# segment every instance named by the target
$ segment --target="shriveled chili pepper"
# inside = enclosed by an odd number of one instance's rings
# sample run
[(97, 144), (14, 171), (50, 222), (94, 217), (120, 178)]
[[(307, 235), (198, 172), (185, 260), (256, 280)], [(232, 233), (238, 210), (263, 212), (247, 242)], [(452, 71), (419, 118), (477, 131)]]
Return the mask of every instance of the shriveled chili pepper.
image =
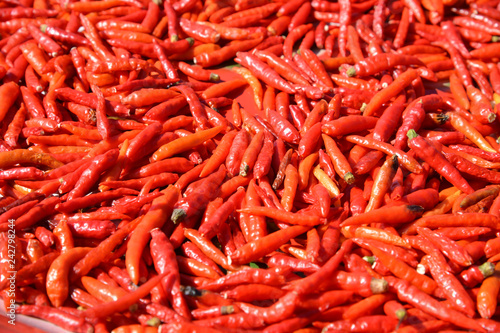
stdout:
[(417, 232), (425, 237), (435, 245), (447, 256), (453, 261), (459, 264), (464, 266), (468, 266), (472, 264), (472, 259), (469, 254), (458, 245), (443, 235), (435, 234), (428, 228), (417, 228)]

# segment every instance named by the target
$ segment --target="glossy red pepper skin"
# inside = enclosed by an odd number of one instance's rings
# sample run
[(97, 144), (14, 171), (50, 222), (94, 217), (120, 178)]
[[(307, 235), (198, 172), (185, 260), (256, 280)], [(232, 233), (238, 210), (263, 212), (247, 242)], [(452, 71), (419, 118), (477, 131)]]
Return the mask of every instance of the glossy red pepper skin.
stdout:
[(188, 196), (180, 200), (175, 204), (171, 219), (175, 224), (187, 218), (200, 215), (210, 200), (216, 196), (219, 188), (226, 175), (226, 170), (224, 166), (221, 166), (218, 171), (209, 176)]
[(464, 191), (466, 193), (472, 193), (473, 190), (468, 183), (452, 165), (430, 144), (422, 136), (415, 136), (408, 140), (408, 146), (413, 149), (418, 156), (424, 160), (453, 184)]
[(271, 86), (275, 88), (291, 94), (295, 93), (295, 89), (286, 81), (279, 76), (276, 72), (267, 65), (251, 54), (246, 52), (239, 52), (235, 55), (238, 57), (234, 60), (250, 70), (253, 74), (266, 83)]
[(61, 310), (46, 306), (34, 305), (21, 305), (16, 311), (17, 313), (37, 317), (46, 320), (64, 328), (76, 332), (87, 333), (93, 331), (92, 327), (89, 323), (85, 322), (84, 318), (75, 315)]
[(100, 174), (112, 166), (116, 161), (118, 157), (118, 150), (112, 150), (104, 154), (95, 158), (89, 166), (89, 168), (84, 171), (79, 179), (75, 185), (74, 189), (68, 193), (68, 200), (79, 197), (81, 197), (86, 194), (99, 178)]

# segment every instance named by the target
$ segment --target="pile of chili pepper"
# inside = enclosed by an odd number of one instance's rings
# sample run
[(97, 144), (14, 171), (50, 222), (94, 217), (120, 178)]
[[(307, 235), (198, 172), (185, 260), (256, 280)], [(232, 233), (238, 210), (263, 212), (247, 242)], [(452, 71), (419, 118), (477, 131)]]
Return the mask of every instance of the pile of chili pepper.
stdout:
[(12, 304), (17, 314), (40, 318), (73, 332), (377, 332), (500, 332), (500, 142), (500, 0), (338, 0), (272, 0), (101, 0), (84, 2), (49, 0), (4, 0), (0, 5), (0, 292), (8, 313)]

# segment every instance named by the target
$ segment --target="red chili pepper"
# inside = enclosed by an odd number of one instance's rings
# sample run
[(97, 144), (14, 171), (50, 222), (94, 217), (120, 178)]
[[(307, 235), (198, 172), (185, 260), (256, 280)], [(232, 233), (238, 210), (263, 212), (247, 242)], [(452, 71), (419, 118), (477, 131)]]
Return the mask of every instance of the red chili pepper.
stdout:
[(179, 23), (182, 30), (189, 36), (204, 43), (217, 43), (220, 38), (220, 34), (215, 30), (208, 26), (198, 24), (190, 21), (186, 19), (180, 18)]
[(276, 72), (270, 68), (264, 63), (254, 56), (249, 53), (243, 52), (239, 52), (235, 55), (238, 57), (234, 60), (250, 70), (254, 75), (266, 83), (275, 88), (291, 94), (295, 93), (295, 91), (291, 85), (280, 77)]
[(222, 165), (218, 171), (207, 177), (200, 186), (193, 191), (189, 196), (178, 201), (175, 205), (171, 218), (174, 223), (176, 223), (188, 217), (200, 215), (210, 200), (217, 195), (217, 190), (224, 179), (226, 170)]
[(340, 320), (329, 324), (323, 328), (323, 332), (334, 332), (340, 330), (350, 330), (363, 331), (370, 327), (376, 327), (381, 332), (389, 332), (393, 331), (396, 327), (398, 322), (396, 319), (385, 316), (379, 315), (374, 315), (372, 316), (367, 316), (354, 320)]
[(342, 136), (353, 133), (373, 128), (377, 124), (378, 118), (367, 116), (350, 115), (348, 116), (339, 118), (331, 121), (322, 125), (322, 131), (326, 134), (332, 137)]
[(475, 313), (474, 305), (473, 301), (460, 282), (453, 274), (443, 269), (439, 262), (433, 257), (429, 256), (427, 262), (430, 268), (431, 274), (443, 291), (452, 302), (452, 306), (456, 309), (468, 315)]
[[(162, 281), (162, 285), (165, 291), (169, 290), (173, 298), (173, 304), (174, 310), (184, 317), (189, 318), (190, 315), (180, 289), (180, 279), (175, 252), (173, 247), (164, 233), (157, 229), (153, 229), (151, 233), (152, 240), (151, 241), (151, 253), (155, 263), (155, 267), (159, 274), (160, 274), (166, 277)], [(165, 276), (167, 274), (173, 278)]]
[(231, 196), (224, 204), (215, 211), (211, 217), (200, 226), (199, 231), (201, 235), (209, 239), (213, 238), (217, 232), (220, 225), (228, 218), (232, 211), (239, 207), (244, 196), (246, 192), (242, 189), (238, 189), (236, 193)]
[(488, 319), (492, 317), (495, 311), (497, 302), (497, 298), (500, 288), (500, 281), (497, 276), (490, 276), (483, 281), (479, 290), (477, 297), (477, 308), (479, 313), (482, 318)]
[(411, 130), (408, 133), (409, 140), (408, 143), (418, 156), (424, 160), (439, 173), (445, 177), (446, 179), (466, 193), (472, 193), (473, 191), (469, 184), (451, 164), (442, 157), (444, 156), (440, 153), (421, 136), (416, 135), (415, 131)]
[(363, 115), (368, 116), (372, 115), (375, 110), (379, 108), (382, 104), (386, 102), (393, 97), (397, 96), (402, 89), (409, 85), (412, 81), (418, 77), (418, 72), (412, 69), (410, 69), (405, 72), (396, 78), (390, 85), (379, 92), (374, 97), (367, 106), (365, 110), (363, 111)]
[(397, 49), (401, 48), (404, 44), (407, 36), (410, 24), (410, 9), (406, 8), (404, 8), (402, 13), (401, 18), (395, 38), (393, 43), (395, 48)]
[(32, 316), (46, 320), (55, 324), (63, 328), (76, 332), (88, 333), (93, 331), (93, 327), (82, 318), (66, 312), (60, 309), (55, 309), (51, 307), (38, 305), (23, 305), (16, 309), (16, 313)]
[(250, 142), (248, 134), (245, 130), (240, 130), (234, 137), (230, 148), (228, 152), (227, 151), (227, 156), (225, 160), (225, 164), (227, 168), (230, 175), (233, 176), (238, 175), (240, 172), (241, 162), (245, 152)]
[(242, 51), (246, 51), (253, 48), (262, 42), (263, 39), (261, 37), (252, 39), (239, 41), (239, 40), (230, 43), (219, 50), (208, 53), (202, 53), (198, 55), (193, 59), (194, 63), (199, 65), (203, 67), (211, 67), (223, 63), (223, 62), (233, 58), (238, 52)]
[(484, 279), (494, 274), (494, 266), (491, 262), (486, 262), (479, 266), (472, 266), (466, 270), (463, 270), (458, 277), (461, 282), (468, 288), (472, 288), (483, 282)]

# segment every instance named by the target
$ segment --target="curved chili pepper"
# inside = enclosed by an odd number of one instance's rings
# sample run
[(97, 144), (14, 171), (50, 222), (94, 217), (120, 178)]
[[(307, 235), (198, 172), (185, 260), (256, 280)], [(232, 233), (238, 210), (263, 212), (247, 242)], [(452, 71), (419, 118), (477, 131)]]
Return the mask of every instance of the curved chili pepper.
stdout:
[(309, 85), (308, 81), (298, 72), (284, 60), (283, 60), (271, 53), (264, 50), (255, 52), (255, 55), (261, 59), (266, 61), (270, 67), (274, 69), (278, 74), (282, 76), (286, 79), (296, 84), (307, 86)]
[(234, 60), (250, 70), (254, 75), (271, 86), (275, 88), (291, 94), (295, 93), (295, 89), (287, 82), (280, 77), (277, 73), (256, 57), (246, 52), (239, 52), (235, 55), (238, 57)]
[(109, 168), (115, 163), (118, 156), (118, 150), (112, 150), (107, 153), (99, 156), (94, 159), (88, 168), (83, 172), (75, 185), (74, 189), (68, 193), (68, 199), (80, 197), (82, 196), (94, 185), (101, 173)]
[(51, 307), (39, 305), (23, 305), (16, 309), (16, 313), (32, 316), (46, 320), (65, 329), (67, 329), (75, 332), (88, 333), (93, 331), (93, 327), (82, 318), (73, 314), (64, 311), (60, 309), (55, 309)]
[(417, 174), (422, 172), (422, 168), (418, 163), (418, 162), (408, 155), (400, 150), (396, 150), (392, 145), (382, 143), (369, 138), (351, 135), (346, 137), (346, 140), (368, 148), (376, 149), (384, 152), (389, 155), (397, 155), (400, 162), (406, 168)]
[(477, 130), (466, 120), (460, 115), (456, 113), (452, 112), (445, 113), (449, 118), (451, 124), (457, 131), (461, 132), (469, 139), (473, 142), (480, 148), (486, 151), (492, 152), (496, 152), (491, 146)]
[(358, 75), (359, 76), (364, 76), (376, 74), (381, 72), (395, 67), (396, 66), (412, 66), (410, 65), (422, 66), (424, 65), (421, 60), (414, 56), (409, 55), (397, 54), (384, 54), (386, 53), (366, 58), (358, 62), (346, 72), (350, 76)]
[(437, 260), (433, 256), (429, 256), (427, 262), (429, 266), (431, 274), (440, 287), (442, 288), (444, 293), (452, 302), (454, 308), (468, 315), (475, 314), (474, 302), (460, 282), (453, 274), (445, 270)]
[(319, 216), (310, 215), (306, 215), (294, 213), (286, 212), (282, 210), (264, 207), (246, 207), (248, 208), (243, 208), (238, 211), (239, 212), (251, 214), (262, 215), (284, 222), (296, 225), (311, 226), (317, 225), (321, 222)]
[(217, 195), (217, 190), (221, 184), (225, 177), (226, 170), (222, 165), (218, 171), (207, 177), (200, 186), (196, 189), (188, 196), (180, 200), (175, 204), (171, 219), (175, 223), (179, 222), (187, 217), (199, 215), (214, 195)]
[(90, 250), (90, 248), (82, 248), (78, 247), (70, 250), (65, 253), (60, 255), (57, 259), (52, 262), (47, 274), (47, 281), (46, 286), (47, 290), (47, 294), (52, 304), (56, 307), (61, 306), (68, 295), (69, 290), (68, 281), (69, 272), (72, 265), (85, 256)]
[(425, 116), (425, 111), (421, 103), (418, 100), (416, 103), (412, 103), (405, 111), (403, 115), (403, 122), (396, 134), (396, 137), (394, 145), (397, 149), (403, 150), (406, 146), (407, 142), (407, 138), (406, 134), (411, 128), (417, 132), (420, 128), (424, 120)]
[(418, 77), (418, 71), (411, 69), (409, 69), (395, 79), (389, 86), (378, 92), (368, 104), (363, 113), (364, 116), (369, 116), (373, 114), (376, 110), (382, 106), (382, 104), (394, 97), (414, 80)]
[(223, 63), (223, 62), (233, 58), (238, 52), (250, 50), (262, 42), (263, 38), (262, 37), (247, 40), (235, 41), (232, 42), (220, 49), (212, 52), (208, 52), (202, 53), (196, 56), (193, 60), (194, 63), (202, 66), (203, 67), (209, 67), (217, 65)]
[(188, 150), (206, 141), (215, 136), (222, 130), (224, 126), (217, 127), (199, 131), (190, 135), (176, 139), (167, 143), (163, 145), (155, 151), (151, 157), (151, 161), (159, 161), (170, 157), (174, 155)]
[(162, 274), (154, 277), (149, 280), (134, 291), (123, 296), (114, 301), (109, 304), (103, 304), (97, 305), (85, 311), (84, 315), (89, 318), (98, 317), (106, 317), (116, 312), (121, 311), (127, 309), (141, 298), (149, 294), (152, 288), (160, 282), (161, 278), (162, 278), (167, 274)]
[(298, 132), (292, 124), (291, 124), (284, 118), (274, 110), (268, 110), (267, 114), (267, 118), (270, 124), (274, 129), (280, 138), (287, 142), (292, 143), (299, 143), (300, 136)]
[(434, 169), (458, 188), (467, 193), (472, 193), (473, 190), (468, 183), (452, 165), (430, 144), (423, 137), (419, 136), (412, 129), (408, 133), (409, 140), (408, 144), (417, 155), (428, 163)]

